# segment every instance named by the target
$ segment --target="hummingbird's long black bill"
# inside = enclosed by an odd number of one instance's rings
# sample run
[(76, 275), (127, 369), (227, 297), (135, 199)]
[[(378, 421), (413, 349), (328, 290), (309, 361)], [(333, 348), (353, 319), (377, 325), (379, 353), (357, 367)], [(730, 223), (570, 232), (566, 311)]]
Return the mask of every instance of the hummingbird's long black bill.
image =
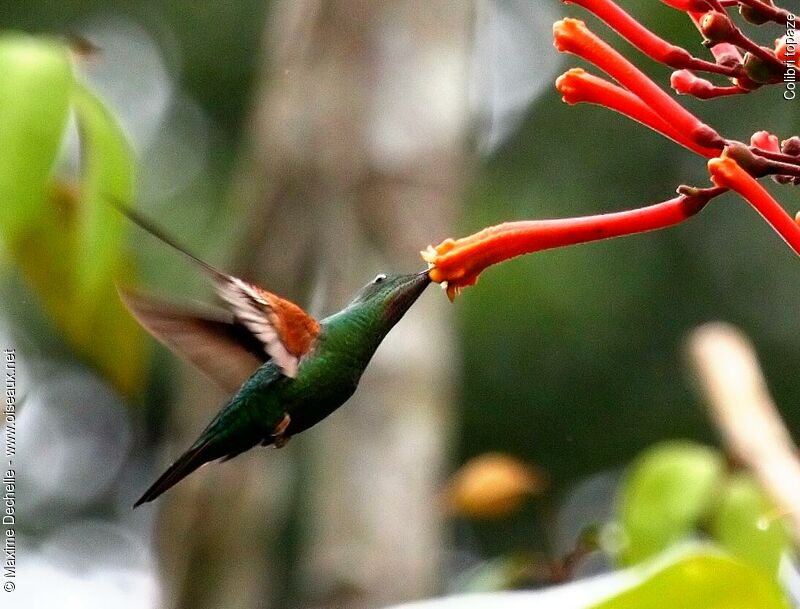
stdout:
[(387, 302), (387, 313), (392, 320), (392, 325), (401, 319), (408, 310), (416, 301), (431, 281), (427, 268), (426, 270), (413, 274), (405, 275), (402, 282), (394, 288), (393, 292)]

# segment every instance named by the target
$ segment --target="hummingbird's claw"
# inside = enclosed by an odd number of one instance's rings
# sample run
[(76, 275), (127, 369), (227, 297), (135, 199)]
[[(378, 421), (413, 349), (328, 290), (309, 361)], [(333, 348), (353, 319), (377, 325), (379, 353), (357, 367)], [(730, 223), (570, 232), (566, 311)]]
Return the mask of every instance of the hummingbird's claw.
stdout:
[(281, 448), (287, 444), (289, 440), (289, 437), (284, 435), (291, 422), (291, 417), (287, 412), (275, 428), (272, 435), (274, 439), (274, 444), (275, 448)]

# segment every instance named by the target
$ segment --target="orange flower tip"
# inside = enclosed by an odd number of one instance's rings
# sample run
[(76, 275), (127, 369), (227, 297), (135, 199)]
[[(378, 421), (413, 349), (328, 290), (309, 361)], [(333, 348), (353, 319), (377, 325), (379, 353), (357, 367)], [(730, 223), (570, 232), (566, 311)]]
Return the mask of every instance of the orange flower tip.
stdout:
[(774, 152), (780, 152), (780, 145), (777, 136), (773, 135), (766, 131), (761, 130), (753, 134), (750, 139), (751, 145), (762, 150)]
[(580, 42), (586, 39), (589, 35), (589, 31), (584, 22), (580, 20), (572, 18), (567, 18), (555, 22), (553, 26), (554, 45), (559, 52), (570, 52), (578, 46)]
[(712, 182), (717, 186), (727, 188), (731, 188), (735, 183), (739, 181), (741, 169), (733, 158), (728, 157), (726, 149), (722, 156), (713, 158), (708, 161), (708, 169), (711, 175)]
[(558, 77), (555, 84), (557, 90), (562, 96), (562, 100), (566, 103), (572, 105), (582, 100), (579, 94), (580, 80), (581, 76), (585, 73), (582, 69), (574, 68)]
[(799, 211), (795, 214), (795, 218), (794, 219), (796, 224), (800, 225), (800, 211)]

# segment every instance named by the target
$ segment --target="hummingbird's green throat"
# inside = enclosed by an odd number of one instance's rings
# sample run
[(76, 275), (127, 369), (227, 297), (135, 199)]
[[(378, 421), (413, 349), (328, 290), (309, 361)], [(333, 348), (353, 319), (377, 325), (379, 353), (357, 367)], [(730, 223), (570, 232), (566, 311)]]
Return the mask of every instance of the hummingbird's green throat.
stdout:
[(227, 460), (257, 445), (281, 447), (294, 435), (316, 424), (344, 403), (354, 392), (362, 374), (384, 337), (414, 303), (430, 282), (428, 271), (407, 275), (378, 275), (342, 310), (320, 321), (315, 320), (295, 304), (261, 288), (219, 270), (189, 253), (133, 210), (119, 207), (132, 221), (190, 258), (208, 274), (226, 307), (213, 314), (189, 310), (121, 288), (120, 295), (127, 308), (145, 329), (174, 352), (197, 366), (233, 395), (189, 449), (144, 493), (135, 506), (152, 500), (205, 463), (218, 459)]

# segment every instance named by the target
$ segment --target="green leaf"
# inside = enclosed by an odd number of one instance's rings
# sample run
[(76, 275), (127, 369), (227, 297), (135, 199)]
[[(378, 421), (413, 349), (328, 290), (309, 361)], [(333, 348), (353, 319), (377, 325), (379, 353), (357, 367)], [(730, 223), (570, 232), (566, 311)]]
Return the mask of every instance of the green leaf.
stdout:
[[(123, 252), (124, 222), (109, 202), (131, 200), (134, 160), (125, 137), (112, 115), (93, 94), (75, 81), (69, 53), (65, 46), (49, 39), (17, 34), (0, 35), (0, 227), (4, 254), (14, 263), (41, 303), (49, 319), (59, 328), (73, 348), (127, 394), (135, 390), (145, 365), (143, 334), (118, 300), (113, 278), (129, 265)], [(82, 155), (80, 188), (53, 184), (52, 174), (72, 107), (75, 111), (80, 129)]]
[(633, 465), (621, 488), (620, 503), (620, 523), (624, 540), (620, 559), (625, 564), (634, 564), (657, 554), (688, 534), (708, 511), (715, 491), (720, 484), (724, 470), (724, 460), (716, 450), (689, 442), (667, 442), (653, 447), (644, 452)]
[(658, 571), (640, 584), (596, 606), (592, 609), (778, 609), (789, 609), (789, 605), (775, 578), (768, 576), (763, 570), (731, 558), (710, 554), (693, 554)]
[[(91, 308), (113, 279), (121, 264), (124, 226), (121, 214), (113, 208), (112, 203), (128, 204), (132, 196), (133, 176), (133, 156), (126, 140), (117, 122), (95, 95), (82, 86), (75, 86), (73, 101), (78, 123), (81, 145), (81, 204), (79, 210), (77, 226), (78, 239), (81, 245), (77, 262), (79, 272), (77, 282), (78, 306)], [(88, 323), (92, 323), (91, 316), (87, 315)]]
[(74, 328), (76, 341), (84, 346), (86, 355), (124, 391), (131, 392), (136, 385), (144, 367), (144, 345), (140, 331), (117, 297), (114, 280), (130, 267), (124, 253), (125, 219), (112, 205), (117, 203), (127, 205), (132, 198), (134, 159), (126, 138), (117, 121), (96, 96), (82, 85), (75, 85), (73, 100), (81, 142), (81, 170), (80, 203), (76, 220), (76, 239), (80, 246), (76, 254), (77, 273), (73, 303), (76, 315)]
[(68, 117), (74, 79), (69, 54), (63, 45), (47, 39), (13, 33), (0, 36), (0, 202), (0, 229), (5, 246), (12, 258), (24, 255), (25, 231), (46, 215), (45, 194), (50, 176), (61, 145)]
[(712, 520), (712, 533), (729, 552), (741, 559), (763, 568), (772, 574), (776, 574), (781, 554), (790, 548), (790, 538), (782, 519), (771, 519), (770, 514), (774, 513), (775, 508), (767, 499), (756, 481), (749, 474), (737, 474), (730, 479), (725, 486), (719, 506)]

